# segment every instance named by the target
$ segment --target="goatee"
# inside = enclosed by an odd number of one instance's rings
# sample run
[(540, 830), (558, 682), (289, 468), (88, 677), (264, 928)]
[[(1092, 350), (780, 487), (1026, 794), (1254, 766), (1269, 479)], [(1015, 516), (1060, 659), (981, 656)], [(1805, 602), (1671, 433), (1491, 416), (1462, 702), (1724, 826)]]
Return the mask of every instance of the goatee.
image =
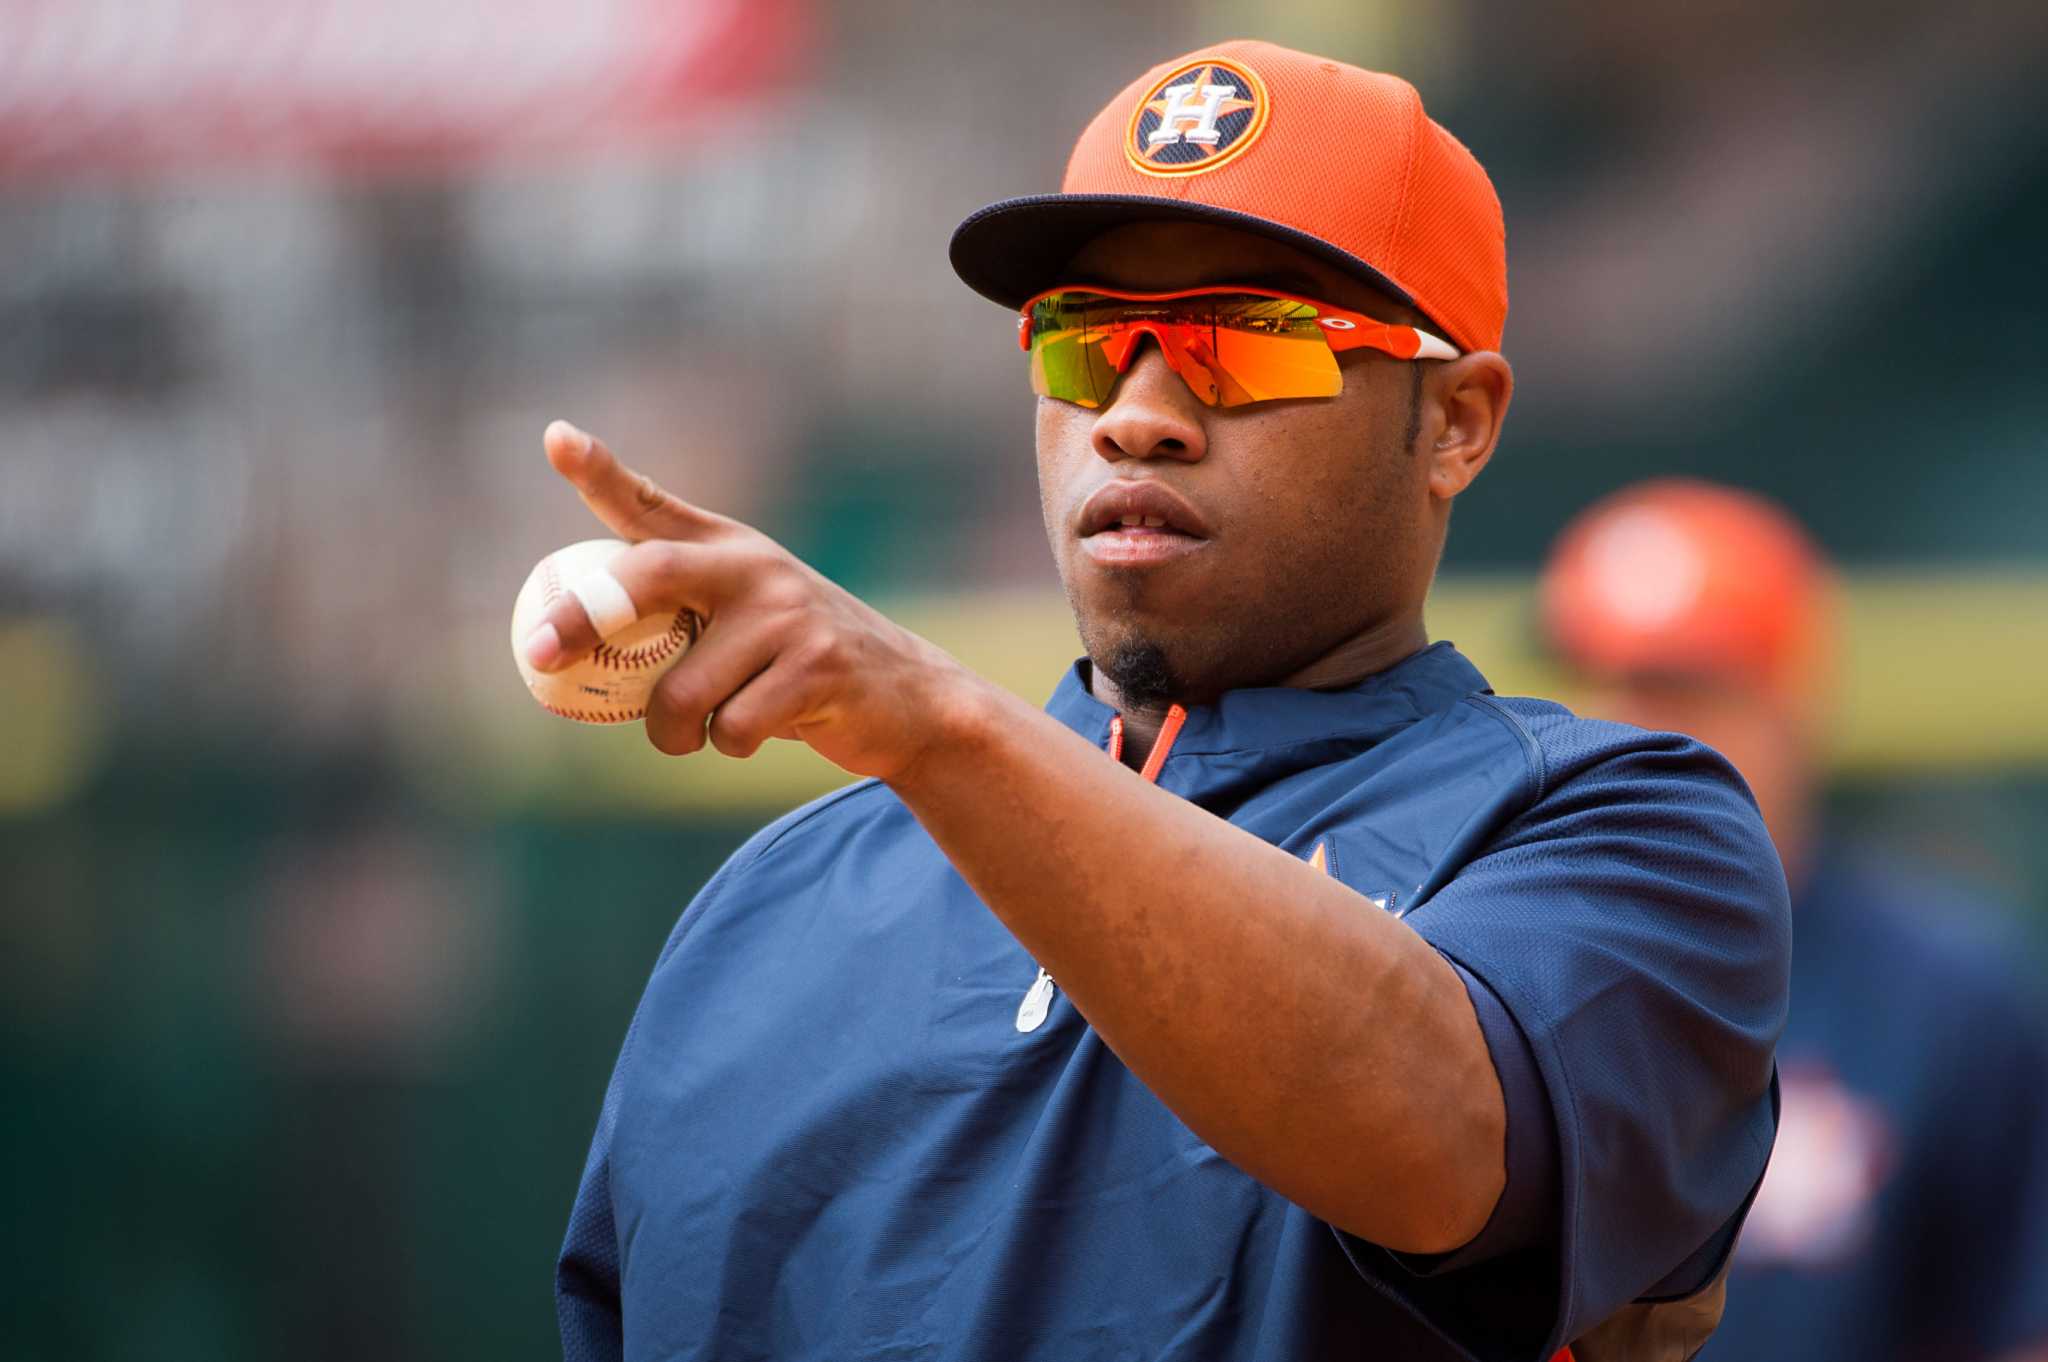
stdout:
[(1150, 639), (1133, 639), (1118, 643), (1104, 656), (1094, 659), (1094, 665), (1116, 687), (1121, 707), (1125, 709), (1160, 709), (1183, 692), (1185, 687), (1160, 644)]

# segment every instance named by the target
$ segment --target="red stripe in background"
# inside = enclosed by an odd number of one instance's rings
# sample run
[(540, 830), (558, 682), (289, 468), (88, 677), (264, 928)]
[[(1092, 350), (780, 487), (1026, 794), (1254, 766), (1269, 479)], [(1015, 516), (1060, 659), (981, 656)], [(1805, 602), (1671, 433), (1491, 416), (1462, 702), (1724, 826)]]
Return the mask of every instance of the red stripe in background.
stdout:
[[(619, 146), (685, 151), (739, 109), (776, 100), (810, 65), (817, 28), (812, 0), (617, 0), (585, 10), (541, 0), (472, 0), (423, 8), (413, 0), (187, 0), (143, 23), (129, 0), (0, 0), (0, 181), (30, 182), (112, 174), (144, 179), (309, 163), (334, 173), (384, 175), (451, 172), (479, 162)], [(551, 62), (500, 61), (560, 50)]]

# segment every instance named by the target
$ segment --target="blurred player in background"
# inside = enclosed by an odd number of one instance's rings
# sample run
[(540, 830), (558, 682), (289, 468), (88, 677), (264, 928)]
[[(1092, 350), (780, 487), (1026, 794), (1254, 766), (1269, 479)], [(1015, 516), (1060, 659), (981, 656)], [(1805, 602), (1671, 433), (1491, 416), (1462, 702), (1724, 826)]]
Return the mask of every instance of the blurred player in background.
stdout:
[(1750, 782), (1784, 862), (1794, 897), (1795, 940), (1791, 1018), (1780, 1048), (1784, 1109), (1774, 1158), (1739, 1245), (1723, 1324), (1703, 1355), (1738, 1362), (2048, 1357), (2048, 1043), (2022, 983), (1969, 922), (1978, 908), (1936, 876), (1829, 838), (1821, 813), (1822, 754), (1836, 653), (1831, 573), (1796, 523), (1762, 498), (1690, 480), (1660, 480), (1623, 491), (1588, 511), (1560, 536), (1542, 579), (1542, 608), (1549, 641), (1588, 683), (1587, 713), (1699, 738), (1729, 758)]

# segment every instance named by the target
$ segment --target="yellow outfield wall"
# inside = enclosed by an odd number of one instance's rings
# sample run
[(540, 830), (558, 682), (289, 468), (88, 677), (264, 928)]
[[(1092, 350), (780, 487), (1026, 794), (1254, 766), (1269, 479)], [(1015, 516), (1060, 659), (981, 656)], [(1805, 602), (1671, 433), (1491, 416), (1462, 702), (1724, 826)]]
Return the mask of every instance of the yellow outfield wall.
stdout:
[[(1843, 776), (2048, 770), (2048, 571), (1944, 573), (1898, 571), (1857, 573), (1846, 583), (1844, 681), (1833, 730), (1833, 763)], [(455, 806), (558, 811), (763, 811), (790, 806), (845, 782), (844, 775), (796, 743), (773, 742), (752, 761), (735, 761), (709, 751), (681, 760), (662, 757), (644, 742), (639, 724), (596, 729), (555, 719), (534, 706), (516, 677), (500, 620), (478, 620), (445, 636), (445, 648), (412, 650), (407, 673), (392, 678), (386, 721), (396, 727), (394, 745), (420, 785)], [(118, 719), (107, 703), (106, 658), (95, 656), (83, 631), (59, 617), (0, 620), (0, 819), (61, 805), (103, 768)], [(1064, 601), (1056, 592), (917, 596), (881, 602), (891, 616), (941, 643), (966, 663), (1034, 703), (1042, 702), (1078, 648)], [(1567, 681), (1540, 655), (1528, 576), (1461, 577), (1440, 581), (1427, 615), (1432, 638), (1452, 640), (1482, 668), (1499, 691), (1572, 699)]]
[[(1833, 760), (1849, 776), (1931, 771), (2048, 770), (2048, 573), (1900, 574), (1858, 574), (1845, 590), (1845, 679), (1834, 731)], [(597, 731), (552, 719), (530, 706), (507, 658), (492, 657), (489, 693), (442, 736), (462, 735), (454, 745), (426, 740), (410, 750), (435, 754), (439, 778), (502, 800), (561, 808), (687, 810), (782, 808), (845, 783), (845, 776), (797, 743), (773, 742), (748, 762), (707, 751), (682, 760), (664, 758), (645, 743), (637, 725)], [(972, 667), (1035, 703), (1042, 702), (1079, 648), (1063, 598), (1049, 592), (906, 598), (881, 603), (893, 618), (939, 642)], [(1427, 615), (1431, 638), (1452, 640), (1484, 670), (1499, 692), (1571, 698), (1565, 679), (1539, 654), (1529, 577), (1465, 577), (1440, 581)]]

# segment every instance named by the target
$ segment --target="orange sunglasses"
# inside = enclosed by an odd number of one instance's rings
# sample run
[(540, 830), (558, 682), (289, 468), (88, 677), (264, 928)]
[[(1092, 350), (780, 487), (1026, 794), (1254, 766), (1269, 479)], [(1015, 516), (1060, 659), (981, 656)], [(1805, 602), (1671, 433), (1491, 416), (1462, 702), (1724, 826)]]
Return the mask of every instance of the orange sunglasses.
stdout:
[(1294, 295), (1243, 287), (1212, 287), (1164, 293), (1131, 293), (1095, 287), (1065, 286), (1044, 292), (1022, 305), (1018, 326), (1019, 345), (1030, 354), (1034, 392), (1090, 408), (1101, 406), (1133, 359), (1144, 336), (1152, 335), (1168, 364), (1205, 405), (1230, 407), (1266, 400), (1335, 396), (1343, 388), (1337, 353), (1367, 347), (1401, 359), (1456, 359), (1460, 351), (1435, 335)]

